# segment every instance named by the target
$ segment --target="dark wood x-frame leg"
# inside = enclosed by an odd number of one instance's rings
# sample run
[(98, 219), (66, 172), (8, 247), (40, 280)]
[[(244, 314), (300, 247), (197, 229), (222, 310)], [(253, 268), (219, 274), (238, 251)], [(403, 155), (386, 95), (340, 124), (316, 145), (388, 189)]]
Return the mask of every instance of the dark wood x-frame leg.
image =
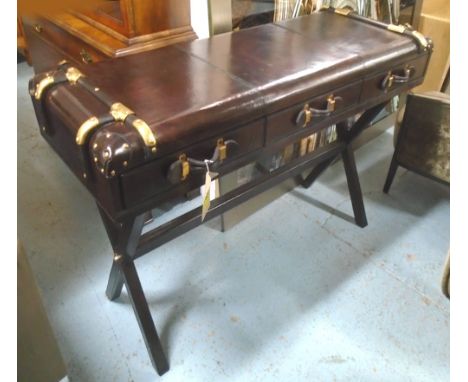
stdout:
[[(114, 251), (114, 256), (106, 292), (107, 297), (111, 300), (117, 299), (120, 295), (124, 284), (130, 299), (152, 362), (159, 375), (163, 374), (170, 368), (164, 353), (134, 264), (134, 260), (175, 237), (201, 224), (200, 220), (201, 208), (189, 212), (167, 223), (161, 227), (142, 235), (143, 226), (148, 219), (148, 215), (144, 213), (137, 216), (126, 217), (119, 221), (115, 221), (98, 205), (99, 210)], [(352, 140), (369, 124), (387, 103), (382, 103), (370, 109), (364, 113), (351, 129), (347, 129), (344, 124), (338, 124), (338, 142), (331, 144), (329, 148), (320, 148), (309, 158), (309, 162), (299, 163), (292, 163), (276, 174), (274, 179), (260, 179), (251, 186), (246, 185), (240, 188), (239, 193), (233, 195), (227, 194), (222, 196), (214, 202), (205, 220), (206, 221), (241, 203), (245, 200), (294, 175), (298, 176), (313, 163), (315, 166), (309, 176), (303, 180), (303, 185), (309, 187), (315, 180), (334, 160), (337, 156), (341, 155), (344, 166), (356, 223), (361, 227), (367, 226), (367, 222), (359, 180), (351, 144)]]
[(114, 222), (98, 205), (98, 208), (105, 226), (114, 251), (113, 261), (106, 292), (107, 297), (111, 300), (115, 300), (120, 296), (123, 286), (125, 286), (132, 305), (150, 357), (153, 365), (160, 376), (169, 370), (169, 365), (161, 344), (135, 267), (134, 260), (137, 247), (141, 234), (143, 226), (148, 217), (144, 213), (134, 218), (129, 218), (121, 222)]
[[(358, 175), (353, 150), (351, 146), (352, 142), (364, 129), (368, 127), (373, 120), (378, 115), (388, 102), (387, 101), (371, 108), (364, 112), (350, 129), (343, 123), (338, 123), (337, 128), (338, 138), (346, 144), (341, 154), (346, 176), (349, 191), (356, 224), (361, 227), (367, 226), (367, 219)], [(325, 161), (321, 162), (314, 167), (306, 178), (300, 181), (301, 185), (308, 189), (322, 173), (333, 163), (337, 156), (329, 158)]]

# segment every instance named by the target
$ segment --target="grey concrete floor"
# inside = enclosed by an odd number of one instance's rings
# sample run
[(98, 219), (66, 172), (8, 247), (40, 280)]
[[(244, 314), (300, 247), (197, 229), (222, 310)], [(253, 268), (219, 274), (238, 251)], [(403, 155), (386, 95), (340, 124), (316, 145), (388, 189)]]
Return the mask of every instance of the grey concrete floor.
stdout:
[[(223, 234), (204, 224), (136, 262), (153, 316), (171, 365), (171, 370), (159, 380), (168, 381), (449, 381), (449, 303), (440, 291), (440, 276), (449, 244), (449, 189), (400, 168), (389, 196), (381, 192), (393, 149), (391, 130), (359, 149), (356, 155), (370, 225), (363, 230), (348, 221), (352, 212), (341, 162), (336, 163), (308, 190), (297, 188), (274, 201)], [(24, 63), (18, 66), (18, 234), (26, 250), (72, 381), (153, 381), (159, 379), (151, 366), (130, 304), (125, 292), (117, 302), (109, 302), (104, 295), (112, 251), (92, 198), (40, 136), (27, 90), (27, 82), (33, 72)]]

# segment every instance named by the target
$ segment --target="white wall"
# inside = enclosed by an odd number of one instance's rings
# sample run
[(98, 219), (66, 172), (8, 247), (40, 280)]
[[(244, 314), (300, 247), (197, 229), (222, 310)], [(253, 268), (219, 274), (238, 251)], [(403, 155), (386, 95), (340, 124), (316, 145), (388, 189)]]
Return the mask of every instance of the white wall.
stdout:
[(191, 12), (191, 21), (192, 27), (199, 38), (204, 38), (209, 37), (209, 27), (208, 4), (208, 0), (190, 0)]

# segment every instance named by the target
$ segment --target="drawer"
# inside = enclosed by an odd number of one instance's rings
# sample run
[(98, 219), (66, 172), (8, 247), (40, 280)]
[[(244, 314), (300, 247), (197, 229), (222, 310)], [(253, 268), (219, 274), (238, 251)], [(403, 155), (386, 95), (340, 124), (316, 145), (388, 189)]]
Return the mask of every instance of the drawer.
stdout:
[(56, 69), (59, 62), (65, 59), (73, 65), (78, 64), (72, 58), (65, 53), (54, 46), (50, 43), (43, 39), (34, 31), (30, 25), (24, 25), (24, 29), (28, 44), (28, 50), (35, 73), (41, 73)]
[(271, 142), (285, 136), (293, 134), (304, 128), (310, 128), (315, 126), (319, 123), (340, 113), (348, 109), (353, 106), (358, 102), (361, 90), (361, 81), (342, 87), (319, 96), (308, 99), (301, 103), (271, 115), (267, 117), (266, 141)]
[[(262, 147), (264, 140), (264, 118), (225, 133), (201, 142), (168, 156), (146, 164), (121, 175), (121, 182), (124, 202), (127, 208), (133, 206), (151, 197), (179, 186), (187, 182), (191, 190), (201, 186), (204, 182), (206, 168), (202, 160), (212, 158), (215, 150), (221, 151), (219, 146), (226, 145), (225, 158), (218, 161), (211, 167), (213, 171), (222, 173), (223, 165), (228, 164), (233, 160)], [(185, 169), (186, 173), (182, 174)]]
[(414, 85), (410, 85), (424, 76), (425, 71), (428, 60), (428, 56), (426, 54), (418, 58), (396, 65), (390, 69), (379, 73), (364, 80), (362, 99), (364, 100), (368, 100), (386, 95), (388, 93), (396, 91), (402, 91)]
[(27, 21), (27, 26), (30, 30), (30, 34), (34, 34), (66, 53), (68, 56), (77, 61), (86, 64), (101, 61), (108, 57), (88, 44), (66, 32), (54, 24), (44, 19), (31, 19)]

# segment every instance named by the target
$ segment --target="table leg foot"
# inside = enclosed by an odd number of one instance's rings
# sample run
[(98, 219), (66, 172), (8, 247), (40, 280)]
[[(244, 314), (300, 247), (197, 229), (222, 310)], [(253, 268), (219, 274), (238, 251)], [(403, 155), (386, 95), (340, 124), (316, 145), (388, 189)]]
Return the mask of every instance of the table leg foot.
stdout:
[(346, 175), (348, 187), (351, 199), (356, 224), (360, 227), (364, 228), (368, 224), (364, 206), (362, 193), (361, 189), (357, 170), (353, 151), (350, 145), (347, 145), (345, 149), (342, 152), (342, 158)]
[(120, 297), (124, 282), (123, 278), (121, 274), (119, 267), (114, 260), (110, 273), (108, 283), (106, 290), (106, 295), (109, 300), (113, 301)]
[(165, 355), (150, 312), (142, 287), (133, 261), (122, 257), (118, 262), (124, 282), (136, 316), (139, 325), (152, 363), (158, 374), (162, 375), (169, 370), (169, 365)]
[(388, 193), (394, 179), (398, 166), (398, 164), (396, 160), (394, 155), (392, 158), (392, 160), (389, 168), (388, 173), (384, 186), (383, 191), (384, 193)]

